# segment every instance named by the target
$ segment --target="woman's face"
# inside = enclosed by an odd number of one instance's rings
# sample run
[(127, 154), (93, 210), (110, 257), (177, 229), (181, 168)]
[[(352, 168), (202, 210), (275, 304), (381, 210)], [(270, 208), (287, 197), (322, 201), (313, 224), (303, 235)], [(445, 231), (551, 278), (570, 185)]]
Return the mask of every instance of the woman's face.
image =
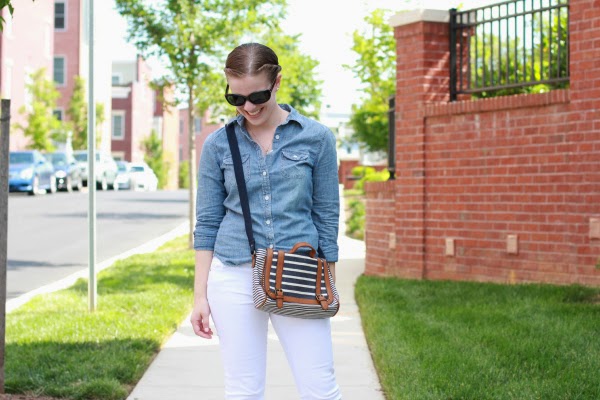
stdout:
[(264, 103), (260, 104), (253, 104), (248, 98), (244, 104), (236, 107), (239, 113), (243, 115), (252, 125), (262, 125), (271, 118), (276, 116), (276, 112), (279, 107), (277, 103), (275, 93), (279, 86), (281, 76), (279, 74), (274, 83), (266, 73), (254, 76), (234, 77), (227, 77), (229, 88), (229, 93), (248, 97), (252, 94), (257, 92), (270, 91), (270, 99)]

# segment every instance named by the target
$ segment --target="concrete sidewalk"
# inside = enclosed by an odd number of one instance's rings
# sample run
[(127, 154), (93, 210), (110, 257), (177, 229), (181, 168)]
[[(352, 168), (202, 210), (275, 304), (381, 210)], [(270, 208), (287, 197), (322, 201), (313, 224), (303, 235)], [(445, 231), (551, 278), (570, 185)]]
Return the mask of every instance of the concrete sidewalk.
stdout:
[[(166, 343), (128, 398), (128, 400), (220, 400), (224, 398), (224, 382), (222, 366), (218, 345), (218, 337), (207, 340), (195, 336), (187, 317), (177, 331)], [(339, 236), (340, 259), (336, 268), (336, 285), (340, 293), (341, 308), (338, 314), (331, 320), (334, 357), (337, 380), (344, 400), (380, 400), (384, 399), (363, 332), (357, 306), (354, 299), (354, 282), (364, 272), (365, 243), (342, 235)], [(269, 326), (266, 393), (266, 400), (297, 399), (298, 395), (283, 351), (271, 326)], [(345, 232), (343, 211), (340, 217), (340, 233)]]

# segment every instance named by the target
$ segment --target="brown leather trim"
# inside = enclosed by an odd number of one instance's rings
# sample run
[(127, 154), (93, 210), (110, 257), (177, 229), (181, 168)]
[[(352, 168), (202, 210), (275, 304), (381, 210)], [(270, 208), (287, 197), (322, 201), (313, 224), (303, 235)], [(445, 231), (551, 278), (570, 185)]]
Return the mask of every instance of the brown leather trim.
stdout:
[(262, 285), (265, 292), (268, 296), (274, 298), (274, 294), (270, 290), (269, 279), (272, 266), (273, 252), (273, 248), (267, 248), (265, 263), (263, 280), (262, 281)]
[(276, 293), (277, 307), (282, 309), (283, 305), (283, 299), (284, 295), (281, 287), (282, 285), (282, 279), (284, 266), (285, 252), (279, 250), (278, 255), (276, 275), (275, 289)]
[[(269, 284), (270, 275), (272, 267), (273, 254), (274, 252), (272, 248), (267, 248), (267, 254), (265, 262), (263, 285), (264, 290), (268, 297), (274, 300), (278, 299), (276, 291), (271, 291)], [(327, 299), (322, 301), (328, 305), (332, 304), (334, 300), (331, 284), (329, 279), (330, 269), (325, 259), (318, 258), (318, 266), (323, 267), (323, 271), (327, 293)], [(313, 300), (283, 295), (283, 297), (279, 297), (285, 302), (308, 304), (314, 304), (316, 305), (323, 304), (316, 299)], [(276, 277), (276, 289), (281, 283), (283, 268), (283, 263), (285, 252), (281, 250), (278, 250), (278, 257)], [(320, 282), (316, 282), (316, 289), (320, 294)], [(295, 247), (302, 243), (304, 242), (300, 242)], [(281, 263), (281, 269), (279, 266)]]
[(295, 253), (297, 250), (303, 247), (307, 247), (311, 249), (309, 256), (312, 258), (314, 258), (316, 254), (316, 251), (309, 243), (305, 242), (299, 242), (294, 245), (294, 247), (288, 252), (291, 254)]

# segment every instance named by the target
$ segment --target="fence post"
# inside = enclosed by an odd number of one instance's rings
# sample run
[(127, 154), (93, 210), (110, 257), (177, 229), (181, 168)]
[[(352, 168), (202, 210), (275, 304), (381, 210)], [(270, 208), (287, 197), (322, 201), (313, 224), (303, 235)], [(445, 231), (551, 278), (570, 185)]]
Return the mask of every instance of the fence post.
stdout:
[(1, 99), (0, 134), (0, 393), (4, 393), (5, 385), (5, 375), (4, 371), (5, 357), (5, 338), (6, 316), (7, 249), (8, 203), (8, 191), (9, 149), (10, 106), (10, 99)]
[(450, 101), (452, 102), (457, 100), (457, 49), (456, 26), (457, 10), (453, 8), (449, 10), (449, 39), (450, 61), (450, 69), (449, 73), (450, 81)]
[(395, 134), (395, 95), (390, 96), (388, 101), (389, 106), (388, 113), (388, 170), (390, 175), (388, 180), (395, 180), (395, 173), (396, 151), (395, 145), (396, 141)]

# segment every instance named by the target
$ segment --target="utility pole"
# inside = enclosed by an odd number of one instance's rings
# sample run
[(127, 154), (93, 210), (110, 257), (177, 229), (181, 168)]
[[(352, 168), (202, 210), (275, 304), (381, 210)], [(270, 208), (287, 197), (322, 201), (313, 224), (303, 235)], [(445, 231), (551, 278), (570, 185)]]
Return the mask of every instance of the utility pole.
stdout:
[(94, 0), (89, 0), (89, 5), (88, 14), (89, 20), (89, 63), (88, 92), (88, 188), (89, 200), (88, 217), (89, 239), (89, 266), (88, 299), (89, 311), (95, 311), (97, 304), (97, 288), (95, 267), (96, 259), (96, 188), (95, 165), (96, 150), (95, 135), (95, 111), (94, 88)]

